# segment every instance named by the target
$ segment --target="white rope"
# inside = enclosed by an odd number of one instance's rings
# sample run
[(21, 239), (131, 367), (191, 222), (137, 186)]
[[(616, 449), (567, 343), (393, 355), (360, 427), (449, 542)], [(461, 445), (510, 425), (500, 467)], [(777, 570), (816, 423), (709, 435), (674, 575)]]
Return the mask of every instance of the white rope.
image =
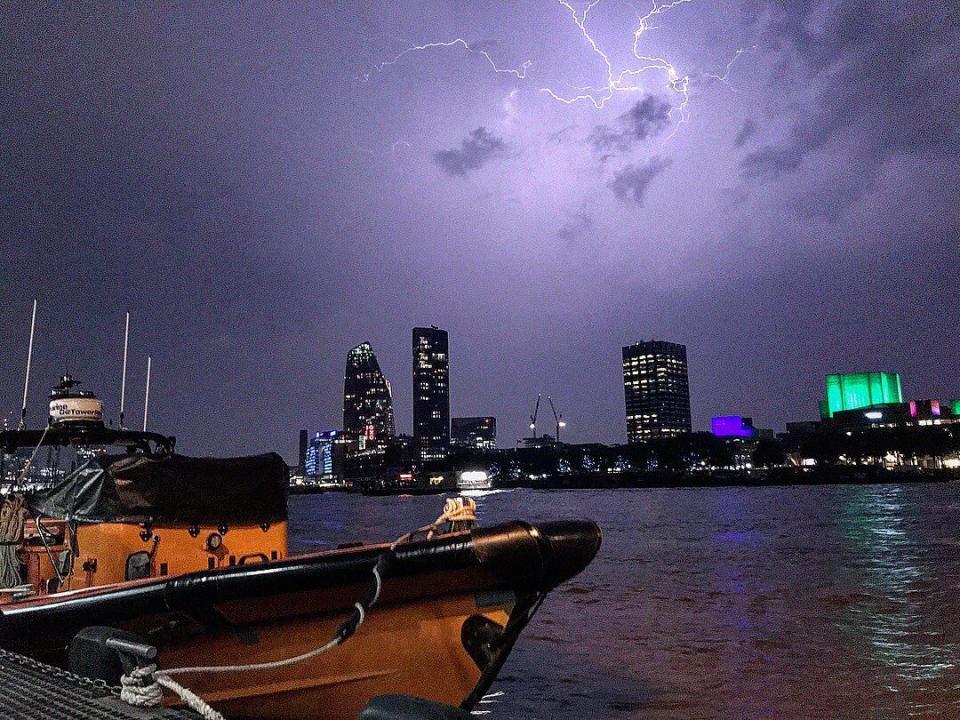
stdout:
[(155, 685), (164, 687), (170, 690), (180, 697), (184, 702), (187, 705), (201, 716), (205, 720), (225, 720), (224, 716), (209, 705), (200, 697), (191, 691), (170, 678), (157, 672), (154, 676), (155, 681)]
[(156, 665), (153, 664), (135, 669), (128, 674), (121, 675), (121, 699), (131, 705), (139, 707), (149, 707), (158, 706), (162, 699), (162, 690), (159, 684), (153, 680), (153, 675), (156, 670)]
[(239, 665), (183, 667), (157, 671), (156, 675), (167, 676), (194, 673), (223, 673), (256, 671), (277, 669), (308, 660), (332, 649), (340, 643), (339, 638), (333, 638), (321, 647), (293, 657), (280, 660), (253, 664)]
[(431, 539), (436, 531), (445, 524), (449, 523), (453, 526), (460, 524), (471, 526), (476, 524), (476, 502), (470, 497), (456, 497), (446, 499), (443, 512), (437, 519), (429, 524), (407, 533), (396, 540), (391, 546), (391, 550), (408, 541), (418, 534), (426, 533), (427, 539)]

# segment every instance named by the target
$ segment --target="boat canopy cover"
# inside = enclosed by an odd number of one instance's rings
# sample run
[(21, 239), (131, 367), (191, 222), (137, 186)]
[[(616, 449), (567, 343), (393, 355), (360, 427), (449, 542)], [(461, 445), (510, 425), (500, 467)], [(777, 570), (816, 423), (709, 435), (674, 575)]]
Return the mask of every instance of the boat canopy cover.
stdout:
[(255, 456), (232, 458), (194, 458), (175, 454), (155, 455), (103, 455), (89, 459), (55, 486), (33, 493), (27, 500), (33, 512), (46, 516), (85, 522), (169, 523), (206, 525), (263, 523), (286, 519), (289, 472), (283, 459), (274, 453)]

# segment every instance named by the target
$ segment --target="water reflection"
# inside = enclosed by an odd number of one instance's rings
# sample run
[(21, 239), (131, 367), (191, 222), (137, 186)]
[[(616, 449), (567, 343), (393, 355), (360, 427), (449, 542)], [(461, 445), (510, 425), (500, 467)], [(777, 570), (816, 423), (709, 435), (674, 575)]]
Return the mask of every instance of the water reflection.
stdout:
[(852, 599), (839, 625), (850, 640), (878, 669), (878, 680), (890, 695), (881, 699), (880, 711), (891, 711), (890, 718), (905, 710), (911, 714), (940, 713), (944, 707), (932, 704), (928, 685), (955, 675), (960, 654), (955, 631), (947, 635), (946, 628), (956, 624), (954, 589), (945, 585), (943, 575), (954, 559), (949, 540), (945, 545), (917, 515), (916, 489), (905, 486), (874, 486), (850, 497), (843, 507), (842, 532), (849, 544), (849, 563), (863, 590)]

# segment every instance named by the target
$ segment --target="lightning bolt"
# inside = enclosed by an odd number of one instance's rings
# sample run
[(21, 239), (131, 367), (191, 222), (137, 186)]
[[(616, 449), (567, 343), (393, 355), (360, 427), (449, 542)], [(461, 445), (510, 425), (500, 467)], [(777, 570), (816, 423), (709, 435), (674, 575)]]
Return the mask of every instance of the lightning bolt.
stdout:
[(675, 115), (680, 119), (667, 139), (673, 136), (681, 124), (688, 121), (689, 87), (689, 76), (680, 73), (674, 65), (665, 58), (645, 55), (640, 52), (640, 43), (643, 34), (658, 27), (652, 24), (653, 18), (679, 5), (686, 4), (693, 0), (674, 0), (668, 3), (660, 4), (653, 0), (651, 11), (639, 17), (631, 52), (641, 65), (616, 72), (612, 62), (587, 29), (586, 24), (589, 13), (601, 0), (592, 0), (580, 15), (567, 0), (558, 0), (559, 5), (568, 11), (580, 32), (595, 54), (600, 57), (606, 69), (607, 84), (600, 87), (586, 86), (574, 88), (580, 93), (566, 97), (547, 87), (540, 90), (565, 105), (588, 100), (596, 109), (603, 109), (608, 101), (619, 93), (643, 91), (643, 87), (635, 83), (635, 77), (651, 71), (663, 71), (666, 75), (667, 86), (679, 97), (679, 101), (670, 111), (671, 119)]
[(721, 75), (710, 73), (704, 73), (704, 76), (718, 81), (727, 86), (732, 92), (736, 93), (737, 91), (728, 81), (731, 69), (734, 64), (746, 50), (743, 48), (738, 48), (731, 59), (726, 65), (723, 75)]
[[(666, 87), (677, 97), (669, 112), (670, 120), (675, 120), (674, 127), (663, 142), (669, 141), (689, 118), (691, 75), (682, 72), (666, 58), (644, 54), (641, 50), (642, 39), (647, 32), (657, 29), (656, 18), (679, 6), (693, 2), (693, 0), (672, 0), (665, 2), (650, 0), (650, 10), (637, 18), (631, 51), (635, 63), (625, 69), (616, 69), (612, 60), (588, 30), (587, 23), (590, 13), (602, 0), (591, 0), (580, 13), (568, 0), (557, 0), (558, 4), (569, 14), (578, 30), (593, 52), (602, 62), (606, 72), (606, 84), (598, 86), (572, 86), (576, 94), (566, 95), (548, 87), (539, 88), (554, 100), (567, 105), (588, 101), (597, 110), (603, 109), (610, 100), (619, 94), (644, 92), (645, 88), (639, 82), (638, 77), (652, 71), (665, 74)], [(392, 58), (379, 63), (360, 75), (360, 80), (366, 82), (389, 66), (395, 65), (408, 55), (434, 49), (459, 47), (471, 54), (481, 55), (496, 73), (510, 75), (523, 81), (532, 62), (527, 60), (518, 68), (500, 67), (487, 51), (472, 46), (461, 37), (446, 41), (434, 41), (408, 47)], [(728, 80), (733, 65), (746, 50), (740, 48), (726, 65), (723, 74), (705, 73), (699, 76), (717, 80), (733, 90)]]
[(527, 60), (518, 68), (514, 69), (500, 67), (486, 50), (471, 47), (469, 43), (460, 37), (449, 41), (443, 41), (429, 42), (422, 45), (416, 45), (406, 48), (393, 58), (374, 66), (372, 70), (361, 74), (360, 81), (367, 82), (376, 73), (382, 72), (386, 67), (394, 65), (409, 54), (433, 49), (459, 46), (472, 54), (478, 54), (485, 58), (494, 71), (499, 74), (508, 74), (522, 80), (526, 77), (527, 69), (532, 65), (532, 61)]
[(404, 149), (410, 149), (413, 144), (403, 139), (398, 139), (391, 144), (388, 150), (376, 150), (366, 146), (355, 143), (353, 145), (358, 151), (371, 156), (381, 158), (388, 156), (396, 156), (399, 150)]

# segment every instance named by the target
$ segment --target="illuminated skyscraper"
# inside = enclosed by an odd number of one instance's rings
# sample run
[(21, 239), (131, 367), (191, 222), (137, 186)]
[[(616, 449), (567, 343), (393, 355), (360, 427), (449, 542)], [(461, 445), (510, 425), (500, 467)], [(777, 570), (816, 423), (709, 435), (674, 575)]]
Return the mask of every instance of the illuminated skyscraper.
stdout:
[(353, 434), (360, 442), (361, 448), (373, 444), (381, 447), (395, 433), (394, 418), (390, 385), (384, 377), (372, 348), (368, 342), (363, 342), (348, 353), (344, 381), (343, 429)]
[(305, 475), (311, 479), (322, 480), (328, 480), (334, 478), (334, 455), (335, 443), (338, 433), (334, 429), (329, 431), (317, 432), (308, 444), (305, 459)]
[(449, 381), (448, 333), (434, 326), (429, 328), (413, 328), (413, 414), (414, 436), (417, 457), (422, 461), (442, 459), (446, 457), (450, 440)]
[(496, 418), (487, 416), (481, 417), (471, 417), (451, 418), (451, 441), (453, 445), (469, 448), (486, 449), (492, 449), (496, 447)]
[(638, 442), (650, 439), (676, 436), (691, 431), (691, 418), (686, 350), (685, 345), (661, 341), (649, 341), (623, 347), (622, 354), (627, 430), (629, 442)]

